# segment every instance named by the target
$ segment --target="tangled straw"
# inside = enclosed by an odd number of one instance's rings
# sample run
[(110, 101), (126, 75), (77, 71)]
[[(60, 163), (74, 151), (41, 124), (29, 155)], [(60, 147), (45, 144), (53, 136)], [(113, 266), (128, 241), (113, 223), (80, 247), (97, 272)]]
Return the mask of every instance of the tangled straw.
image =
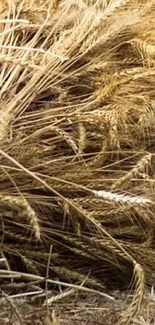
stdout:
[[(0, 287), (5, 291), (10, 290), (12, 296), (18, 294), (17, 289), (20, 285), (16, 279), (44, 281), (48, 267), (48, 286), (69, 284), (71, 289), (78, 289), (80, 283), (84, 283), (93, 293), (116, 288), (128, 288), (133, 278), (134, 293), (133, 300), (128, 309), (118, 319), (118, 324), (129, 324), (138, 313), (142, 303), (145, 285), (152, 285), (155, 280), (154, 264), (155, 254), (154, 213), (155, 171), (154, 167), (155, 145), (155, 98), (154, 87), (155, 65), (154, 19), (155, 9), (153, 1), (100, 1), (40, 1), (31, 3), (26, 0), (21, 3), (12, 4), (9, 0), (6, 10), (4, 5), (0, 36), (0, 97), (1, 101), (0, 114), (0, 219), (1, 261), (4, 269), (1, 275)], [(66, 296), (56, 294), (53, 299)], [(52, 245), (52, 252), (49, 259), (49, 249)]]

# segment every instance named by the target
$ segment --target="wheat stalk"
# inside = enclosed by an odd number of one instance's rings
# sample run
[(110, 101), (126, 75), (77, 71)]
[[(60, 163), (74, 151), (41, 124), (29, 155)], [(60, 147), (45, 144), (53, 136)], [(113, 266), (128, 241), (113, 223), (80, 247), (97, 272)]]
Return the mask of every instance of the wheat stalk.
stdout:
[(0, 19), (0, 23), (4, 23), (5, 24), (10, 23), (14, 23), (18, 22), (21, 23), (28, 24), (30, 21), (26, 19)]
[(0, 48), (2, 49), (6, 49), (10, 50), (10, 49), (23, 51), (34, 52), (42, 54), (45, 54), (59, 59), (63, 62), (69, 59), (68, 57), (64, 57), (43, 49), (37, 48), (27, 47), (21, 46), (5, 45), (1, 45), (0, 43)]

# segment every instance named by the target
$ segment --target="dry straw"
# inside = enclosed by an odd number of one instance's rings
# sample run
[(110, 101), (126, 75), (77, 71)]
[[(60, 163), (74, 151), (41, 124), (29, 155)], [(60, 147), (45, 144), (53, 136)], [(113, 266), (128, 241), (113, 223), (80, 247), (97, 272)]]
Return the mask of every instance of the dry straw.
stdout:
[[(4, 291), (10, 290), (10, 294), (17, 294), (18, 279), (45, 282), (50, 287), (58, 289), (61, 284), (74, 290), (87, 290), (90, 294), (99, 293), (105, 297), (102, 291), (117, 288), (130, 288), (132, 279), (134, 291), (133, 300), (127, 310), (121, 314), (117, 313), (117, 325), (132, 323), (140, 309), (145, 285), (153, 285), (155, 280), (155, 252), (154, 216), (155, 210), (154, 200), (155, 114), (155, 96), (154, 87), (155, 67), (154, 1), (129, 1), (125, 0), (101, 1), (76, 1), (72, 0), (54, 1), (11, 1), (0, 1), (0, 66), (0, 222), (1, 262), (3, 266), (0, 285)], [(65, 299), (66, 294), (57, 292), (52, 299)], [(49, 247), (53, 247), (49, 262)], [(45, 279), (48, 264), (49, 279)], [(85, 289), (80, 285), (81, 281), (85, 281)]]

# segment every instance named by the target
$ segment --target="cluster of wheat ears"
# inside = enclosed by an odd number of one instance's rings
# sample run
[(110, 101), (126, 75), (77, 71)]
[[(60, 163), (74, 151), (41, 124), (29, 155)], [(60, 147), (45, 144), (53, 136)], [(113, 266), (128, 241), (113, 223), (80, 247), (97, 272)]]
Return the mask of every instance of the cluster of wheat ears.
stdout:
[(20, 286), (19, 279), (27, 281), (44, 278), (48, 267), (49, 282), (55, 281), (83, 286), (102, 292), (108, 287), (127, 288), (132, 281), (135, 291), (132, 303), (118, 323), (127, 324), (140, 307), (145, 284), (152, 286), (155, 282), (155, 206), (154, 200), (155, 186), (155, 7), (154, 0), (64, 0), (60, 1), (22, 0), (0, 0), (0, 244), (0, 290), (16, 290)]

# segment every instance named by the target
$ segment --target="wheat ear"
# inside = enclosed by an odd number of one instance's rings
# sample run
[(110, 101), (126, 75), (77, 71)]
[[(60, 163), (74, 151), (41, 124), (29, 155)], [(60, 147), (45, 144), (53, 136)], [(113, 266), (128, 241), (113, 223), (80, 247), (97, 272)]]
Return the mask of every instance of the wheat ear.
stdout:
[(135, 166), (135, 167), (130, 170), (126, 175), (118, 179), (113, 185), (113, 189), (120, 186), (121, 185), (125, 183), (123, 182), (128, 182), (130, 180), (138, 174), (140, 174), (140, 175), (147, 170), (151, 160), (152, 155), (149, 153), (142, 157)]
[(76, 155), (78, 152), (78, 148), (75, 142), (71, 137), (72, 136), (69, 136), (67, 132), (58, 127), (53, 127), (53, 129), (57, 134), (61, 136), (61, 138), (65, 140), (72, 149)]
[(1, 55), (0, 58), (0, 62), (3, 63), (7, 63), (11, 65), (16, 65), (14, 66), (20, 65), (21, 67), (25, 67), (31, 69), (36, 69), (41, 70), (41, 69), (38, 65), (32, 64), (28, 62), (22, 60), (22, 59), (10, 57), (5, 55)]
[(140, 205), (144, 205), (148, 203), (150, 204), (154, 203), (151, 200), (146, 198), (134, 196), (133, 197), (128, 195), (114, 193), (109, 191), (99, 190), (92, 190), (92, 193), (96, 196), (104, 199), (110, 201), (114, 201), (120, 203), (133, 204)]
[(134, 271), (135, 281), (135, 291), (132, 303), (122, 316), (120, 320), (118, 321), (116, 325), (126, 325), (130, 324), (131, 321), (135, 315), (139, 312), (143, 296), (144, 292), (144, 282), (145, 284), (144, 277), (144, 272), (142, 268), (139, 264), (135, 262)]
[(6, 112), (2, 109), (0, 109), (0, 145), (4, 143), (3, 142), (7, 133), (8, 128), (10, 121), (11, 118), (9, 113)]
[(10, 205), (11, 207), (18, 208), (22, 209), (22, 211), (24, 215), (26, 214), (29, 219), (34, 231), (36, 239), (39, 240), (40, 240), (40, 236), (41, 236), (40, 232), (40, 228), (37, 215), (28, 202), (25, 198), (21, 197), (14, 196), (10, 195), (0, 195), (0, 202), (3, 203)]
[(144, 41), (140, 39), (136, 38), (137, 39), (133, 39), (129, 42), (131, 45), (137, 52), (142, 58), (144, 62), (147, 61), (149, 62), (149, 58), (155, 58), (155, 46), (151, 45)]
[(78, 139), (79, 145), (79, 149), (78, 154), (81, 155), (83, 154), (86, 144), (86, 130), (83, 123), (81, 122), (80, 121), (78, 126), (79, 128), (79, 141)]

